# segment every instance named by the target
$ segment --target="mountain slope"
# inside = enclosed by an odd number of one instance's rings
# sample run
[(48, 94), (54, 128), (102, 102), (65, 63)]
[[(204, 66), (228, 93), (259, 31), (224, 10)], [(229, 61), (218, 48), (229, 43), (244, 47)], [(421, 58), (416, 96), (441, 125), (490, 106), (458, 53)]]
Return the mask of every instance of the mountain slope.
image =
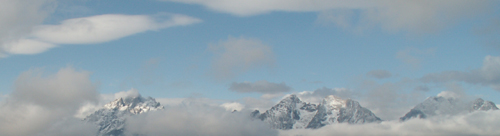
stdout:
[(406, 114), (399, 119), (402, 121), (408, 120), (414, 118), (425, 118), (438, 115), (454, 115), (462, 113), (472, 112), (480, 110), (480, 111), (495, 110), (499, 110), (494, 103), (490, 101), (484, 101), (483, 99), (479, 98), (471, 102), (463, 102), (458, 99), (452, 98), (447, 98), (440, 96), (435, 97), (430, 97), (425, 100), (421, 103), (417, 105)]
[(344, 100), (338, 97), (332, 95), (325, 98), (319, 105), (307, 103), (302, 101), (295, 95), (289, 95), (283, 99), (276, 105), (262, 114), (258, 111), (253, 111), (252, 116), (264, 121), (270, 124), (272, 128), (285, 130), (289, 129), (312, 128), (319, 128), (329, 124), (338, 123), (348, 123), (352, 124), (357, 123), (380, 122), (380, 118), (377, 117), (369, 110), (360, 106), (358, 102), (350, 99)]
[(120, 98), (113, 101), (107, 104), (102, 108), (90, 115), (83, 119), (85, 121), (99, 125), (99, 135), (114, 136), (123, 135), (123, 133), (125, 126), (126, 117), (151, 111), (160, 110), (164, 108), (153, 98), (149, 97), (145, 98), (139, 95), (134, 97)]

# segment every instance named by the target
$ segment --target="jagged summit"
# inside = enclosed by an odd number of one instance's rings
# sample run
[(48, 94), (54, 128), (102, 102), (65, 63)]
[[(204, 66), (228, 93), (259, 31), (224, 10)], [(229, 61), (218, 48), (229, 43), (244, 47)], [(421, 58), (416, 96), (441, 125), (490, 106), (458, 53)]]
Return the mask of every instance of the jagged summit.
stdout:
[(150, 97), (145, 98), (139, 95), (140, 96), (122, 98), (117, 99), (105, 105), (104, 104), (104, 108), (109, 109), (115, 109), (121, 111), (128, 111), (133, 114), (138, 114), (152, 110), (156, 110), (163, 109), (163, 105), (162, 107), (154, 98)]
[(348, 123), (352, 124), (357, 123), (377, 122), (382, 121), (369, 110), (360, 106), (359, 103), (350, 99), (343, 99), (337, 96), (331, 95), (324, 98), (320, 104), (314, 104), (303, 102), (300, 98), (293, 94), (284, 97), (280, 102), (262, 114), (257, 110), (251, 113), (251, 115), (270, 124), (272, 128), (282, 129), (315, 128), (319, 128), (329, 124), (338, 123)]
[(151, 111), (162, 110), (164, 107), (153, 98), (149, 97), (145, 98), (139, 95), (131, 96), (117, 99), (105, 105), (100, 109), (87, 117), (83, 120), (85, 121), (99, 125), (99, 135), (111, 135), (115, 136), (119, 135), (123, 135), (123, 133), (125, 126), (126, 117)]
[(471, 112), (477, 111), (498, 110), (498, 108), (493, 102), (489, 101), (485, 101), (480, 98), (478, 98), (471, 102), (465, 102), (457, 98), (453, 97), (433, 96), (426, 99), (421, 103), (417, 105), (402, 117), (401, 116), (400, 121), (405, 121), (414, 118), (425, 118), (433, 116), (448, 115), (454, 115)]

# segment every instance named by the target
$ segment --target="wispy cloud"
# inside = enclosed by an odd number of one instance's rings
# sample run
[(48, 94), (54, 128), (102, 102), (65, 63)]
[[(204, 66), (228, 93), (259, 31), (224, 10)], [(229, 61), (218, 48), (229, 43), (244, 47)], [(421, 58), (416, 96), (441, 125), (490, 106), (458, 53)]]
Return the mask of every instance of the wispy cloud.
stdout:
[(369, 71), (366, 75), (372, 77), (380, 79), (386, 78), (390, 78), (392, 75), (392, 73), (386, 70), (371, 70), (373, 71)]
[(250, 82), (240, 82), (242, 83), (233, 82), (230, 86), (229, 90), (236, 92), (245, 93), (256, 92), (266, 94), (272, 94), (288, 92), (291, 90), (291, 87), (290, 87), (284, 83), (275, 83), (269, 82), (265, 80), (260, 80), (262, 81)]
[(468, 71), (445, 71), (438, 73), (434, 73), (428, 74), (421, 78), (422, 81), (425, 82), (443, 83), (455, 81), (460, 81), (472, 84), (475, 84), (492, 87), (492, 88), (500, 92), (500, 57), (494, 56), (486, 56), (483, 61), (483, 64), (481, 68), (475, 69)]
[(301, 0), (242, 0), (238, 1), (226, 0), (158, 0), (165, 1), (201, 5), (211, 10), (218, 12), (227, 13), (237, 16), (245, 17), (273, 12), (317, 12), (321, 13), (318, 19), (320, 22), (333, 23), (342, 28), (355, 29), (366, 28), (376, 26), (388, 31), (407, 31), (420, 33), (421, 32), (434, 32), (456, 23), (463, 19), (471, 19), (478, 15), (483, 15), (492, 9), (491, 5), (498, 4), (496, 1), (482, 1), (460, 0), (408, 0), (402, 1), (380, 0), (352, 0), (348, 1), (336, 0), (317, 0), (313, 1)]
[(242, 37), (238, 38), (230, 37), (227, 40), (219, 42), (218, 44), (212, 44), (208, 46), (208, 50), (212, 52), (215, 56), (212, 62), (211, 75), (220, 80), (226, 80), (234, 77), (240, 74), (248, 71), (255, 68), (268, 67), (272, 67), (275, 62), (274, 54), (271, 47), (257, 39), (246, 38)]
[(139, 33), (149, 31), (154, 31), (176, 26), (184, 26), (201, 22), (200, 19), (178, 14), (161, 13), (156, 15), (134, 15), (112, 14), (99, 15), (87, 17), (69, 19), (63, 21), (59, 24), (53, 25), (41, 25), (33, 26), (31, 31), (27, 36), (21, 37), (18, 39), (12, 39), (7, 42), (5, 42), (0, 46), (3, 51), (4, 56), (10, 54), (35, 54), (43, 52), (62, 44), (90, 44), (108, 42)]

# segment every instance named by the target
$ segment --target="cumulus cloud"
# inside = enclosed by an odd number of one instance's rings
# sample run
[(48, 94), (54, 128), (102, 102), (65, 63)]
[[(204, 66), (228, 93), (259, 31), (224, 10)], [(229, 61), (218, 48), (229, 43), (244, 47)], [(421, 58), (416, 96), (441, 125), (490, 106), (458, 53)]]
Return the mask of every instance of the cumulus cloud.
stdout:
[(402, 1), (380, 0), (352, 0), (348, 1), (336, 0), (317, 0), (313, 1), (301, 0), (242, 0), (238, 1), (226, 0), (158, 0), (165, 1), (201, 5), (211, 10), (219, 12), (227, 13), (238, 16), (249, 16), (267, 13), (276, 11), (289, 12), (319, 12), (318, 21), (328, 23), (333, 23), (344, 28), (354, 28), (356, 29), (377, 26), (389, 31), (433, 32), (456, 23), (463, 19), (470, 19), (478, 15), (482, 15), (490, 13), (491, 6), (497, 3), (493, 1), (450, 0), (408, 0)]
[(391, 77), (392, 75), (389, 71), (385, 70), (371, 70), (373, 71), (369, 71), (366, 75), (374, 78), (382, 79)]
[(108, 14), (64, 20), (60, 24), (50, 25), (42, 25), (32, 26), (31, 32), (25, 36), (2, 43), (2, 49), (5, 54), (36, 54), (46, 51), (51, 48), (57, 47), (58, 44), (89, 44), (106, 42), (119, 39), (124, 37), (143, 32), (150, 31), (154, 31), (170, 27), (179, 26), (184, 26), (201, 22), (200, 19), (178, 14), (161, 13), (156, 15), (132, 15), (112, 14)]
[(165, 110), (155, 112), (151, 112), (128, 118), (126, 126), (126, 134), (131, 135), (137, 134), (142, 135), (183, 135), (187, 136), (194, 135), (240, 135), (244, 136), (246, 135), (250, 136), (257, 135), (277, 135), (278, 131), (270, 128), (268, 124), (259, 120), (252, 120), (249, 115), (250, 115), (250, 111), (234, 112), (232, 113), (221, 107), (217, 106), (208, 106), (201, 104), (194, 104), (197, 105), (204, 105), (202, 106), (184, 106), (166, 107)]
[(305, 136), (326, 135), (387, 135), (402, 136), (425, 135), (455, 136), (468, 135), (495, 135), (500, 133), (500, 130), (494, 128), (494, 126), (500, 125), (500, 111), (496, 110), (497, 111), (479, 111), (468, 114), (455, 116), (446, 116), (437, 118), (421, 119), (413, 119), (405, 122), (393, 121), (385, 121), (380, 123), (358, 124), (360, 125), (346, 124), (334, 124), (323, 127), (319, 129), (311, 130), (313, 129), (301, 129), (282, 131), (281, 130), (279, 135), (287, 136), (288, 135), (301, 135)]
[(221, 80), (233, 78), (239, 74), (243, 73), (255, 68), (265, 67), (269, 67), (273, 66), (275, 61), (274, 54), (270, 46), (263, 43), (257, 39), (251, 39), (242, 37), (238, 38), (229, 37), (227, 40), (219, 42), (218, 44), (213, 44), (208, 46), (208, 50), (212, 52), (215, 56), (213, 62), (212, 61), (211, 75)]
[(434, 73), (428, 74), (420, 79), (424, 82), (444, 83), (446, 82), (459, 81), (468, 83), (473, 84), (477, 84), (485, 86), (489, 86), (498, 91), (500, 91), (500, 57), (492, 56), (486, 56), (484, 60), (481, 68), (468, 71), (445, 71), (438, 73)]
[(39, 69), (35, 69), (22, 73), (15, 82), (14, 87), (14, 92), (5, 99), (0, 102), (0, 126), (0, 135), (62, 135), (79, 133), (82, 134), (88, 134), (97, 132), (96, 126), (81, 124), (72, 116), (77, 112), (78, 108), (86, 103), (95, 103), (98, 99), (98, 94), (96, 90), (96, 84), (91, 82), (89, 78), (89, 72), (83, 71), (78, 71), (71, 67), (61, 69), (55, 74), (44, 75), (43, 71)]
[(265, 80), (260, 80), (262, 81), (250, 82), (243, 82), (241, 83), (233, 82), (230, 86), (229, 90), (236, 92), (245, 93), (256, 92), (266, 94), (272, 94), (288, 92), (291, 90), (291, 87), (290, 87), (284, 83), (275, 83), (269, 82)]

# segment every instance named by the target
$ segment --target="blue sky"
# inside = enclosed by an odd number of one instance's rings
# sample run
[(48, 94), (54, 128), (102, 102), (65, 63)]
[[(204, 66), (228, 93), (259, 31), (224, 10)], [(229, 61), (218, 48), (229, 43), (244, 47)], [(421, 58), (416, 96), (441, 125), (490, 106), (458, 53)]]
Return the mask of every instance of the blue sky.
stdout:
[[(297, 0), (281, 4), (263, 1), (248, 1), (234, 2), (222, 0), (185, 0), (143, 0), (118, 1), (81, 0), (67, 1), (46, 0), (38, 3), (22, 3), (14, 6), (24, 7), (29, 6), (33, 10), (4, 9), (11, 11), (11, 16), (4, 15), (0, 17), (15, 23), (3, 22), (0, 29), (11, 33), (1, 33), (2, 39), (0, 66), (0, 93), (5, 95), (13, 92), (15, 82), (20, 74), (31, 69), (42, 69), (47, 76), (62, 68), (72, 67), (78, 70), (91, 72), (91, 80), (98, 84), (99, 93), (109, 94), (136, 88), (142, 95), (160, 98), (180, 98), (198, 96), (214, 99), (235, 100), (247, 97), (259, 98), (267, 92), (242, 93), (229, 89), (233, 83), (254, 83), (265, 80), (269, 85), (284, 84), (290, 88), (282, 93), (313, 91), (319, 88), (347, 88), (357, 92), (369, 94), (373, 89), (386, 84), (397, 86), (393, 93), (400, 94), (418, 93), (427, 96), (434, 96), (443, 91), (456, 91), (447, 86), (460, 86), (465, 94), (482, 97), (498, 104), (500, 94), (493, 86), (500, 84), (500, 74), (493, 71), (480, 72), (488, 56), (499, 57), (498, 27), (499, 10), (497, 1), (483, 1), (479, 2), (463, 1), (454, 2), (442, 1), (429, 3), (414, 1), (397, 3), (358, 1), (347, 2), (333, 1), (323, 1), (312, 3)], [(64, 20), (94, 20), (87, 29), (76, 21), (62, 25)], [(370, 71), (377, 73), (385, 72), (385, 78), (377, 78), (369, 75)], [(46, 43), (33, 43), (12, 44), (25, 39)], [(422, 81), (422, 77), (437, 74), (431, 81)], [(438, 74), (446, 71), (454, 71), (462, 74), (454, 75)], [(422, 92), (414, 89), (423, 85), (429, 89)], [(118, 19), (118, 22), (99, 22), (107, 19)], [(491, 61), (492, 66), (500, 62)], [(12, 16), (24, 16), (24, 18), (16, 18)], [(494, 76), (487, 79), (484, 75)], [(177, 23), (175, 17), (181, 17)], [(15, 47), (20, 50), (8, 50)]]

